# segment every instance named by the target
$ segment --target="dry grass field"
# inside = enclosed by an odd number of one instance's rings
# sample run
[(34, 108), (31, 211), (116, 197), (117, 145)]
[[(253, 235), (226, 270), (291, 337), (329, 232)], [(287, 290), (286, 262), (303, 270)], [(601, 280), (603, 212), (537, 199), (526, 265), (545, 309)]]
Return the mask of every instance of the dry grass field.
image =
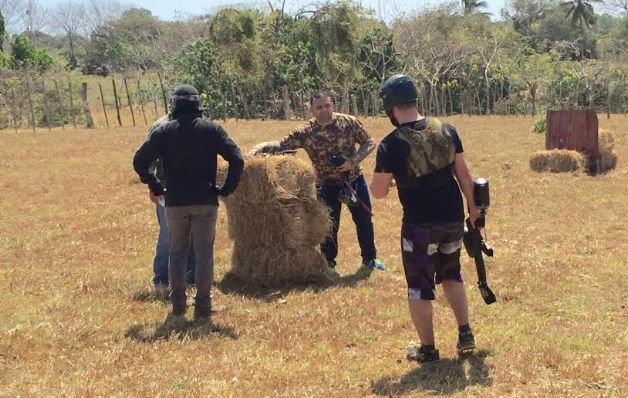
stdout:
[[(225, 206), (221, 207), (217, 228), (215, 301), (228, 309), (215, 315), (214, 327), (197, 327), (168, 320), (169, 304), (148, 298), (157, 225), (145, 186), (138, 184), (131, 166), (132, 155), (144, 137), (145, 128), (118, 129), (0, 132), (0, 397), (66, 396), (71, 397), (128, 396), (297, 397), (431, 396), (484, 397), (628, 397), (628, 199), (628, 119), (622, 116), (600, 117), (600, 126), (615, 133), (618, 168), (603, 176), (539, 173), (529, 170), (529, 154), (543, 148), (544, 136), (530, 133), (532, 118), (488, 117), (454, 117), (445, 119), (458, 126), (473, 175), (490, 178), (492, 199), (486, 234), (497, 255), (487, 261), (490, 282), (499, 302), (486, 307), (475, 285), (475, 267), (465, 254), (462, 262), (479, 350), (475, 355), (459, 359), (455, 353), (456, 331), (454, 319), (439, 290), (435, 319), (436, 336), (443, 360), (435, 366), (423, 367), (405, 360), (405, 345), (416, 337), (407, 312), (405, 281), (399, 253), (400, 210), (395, 191), (387, 199), (374, 202), (376, 240), (380, 258), (388, 265), (386, 272), (358, 273), (359, 253), (354, 227), (345, 209), (342, 219), (338, 268), (343, 278), (337, 284), (286, 289), (248, 291), (222, 280), (229, 268), (232, 243), (227, 237)], [(245, 151), (256, 143), (283, 136), (299, 122), (226, 121), (225, 127)], [(364, 123), (379, 141), (390, 129), (386, 119), (367, 119)], [(368, 179), (373, 171), (374, 155), (362, 164)]]

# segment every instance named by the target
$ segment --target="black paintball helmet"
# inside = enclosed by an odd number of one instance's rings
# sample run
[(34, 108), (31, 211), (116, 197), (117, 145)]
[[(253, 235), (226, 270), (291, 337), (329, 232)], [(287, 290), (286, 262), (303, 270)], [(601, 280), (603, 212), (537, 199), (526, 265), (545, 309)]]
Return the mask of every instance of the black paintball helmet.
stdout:
[(172, 95), (172, 112), (174, 113), (198, 111), (200, 110), (200, 97), (198, 92), (196, 88), (190, 85), (181, 85), (176, 87)]
[(415, 84), (409, 76), (400, 74), (398, 74), (389, 78), (382, 86), (379, 93), (379, 97), (383, 100), (384, 109), (388, 112), (390, 112), (393, 106), (411, 103), (416, 103), (417, 99), (417, 92)]

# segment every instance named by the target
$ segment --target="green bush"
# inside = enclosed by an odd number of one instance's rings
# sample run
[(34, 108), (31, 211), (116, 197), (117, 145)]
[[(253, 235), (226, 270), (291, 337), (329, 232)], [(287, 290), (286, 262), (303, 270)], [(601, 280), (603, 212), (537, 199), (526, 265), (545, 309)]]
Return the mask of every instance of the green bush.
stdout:
[(12, 69), (32, 69), (40, 73), (42, 73), (51, 68), (53, 64), (53, 60), (46, 49), (35, 47), (29, 39), (25, 36), (19, 35), (11, 45), (11, 63)]
[(546, 116), (542, 116), (535, 121), (531, 131), (535, 133), (545, 133), (546, 131)]

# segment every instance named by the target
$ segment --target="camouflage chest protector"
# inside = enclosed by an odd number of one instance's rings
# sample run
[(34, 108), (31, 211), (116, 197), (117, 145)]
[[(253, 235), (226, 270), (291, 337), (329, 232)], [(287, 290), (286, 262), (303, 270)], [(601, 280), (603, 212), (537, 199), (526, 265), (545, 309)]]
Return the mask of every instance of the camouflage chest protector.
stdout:
[[(410, 152), (407, 164), (407, 177), (420, 179), (423, 177), (442, 169), (446, 168), (454, 163), (455, 157), (455, 148), (453, 142), (442, 132), (441, 123), (437, 118), (427, 118), (427, 126), (424, 130), (418, 131), (412, 129), (406, 126), (402, 126), (397, 129), (399, 138), (408, 143), (410, 147)], [(454, 169), (451, 168), (451, 173), (447, 173), (450, 178)]]

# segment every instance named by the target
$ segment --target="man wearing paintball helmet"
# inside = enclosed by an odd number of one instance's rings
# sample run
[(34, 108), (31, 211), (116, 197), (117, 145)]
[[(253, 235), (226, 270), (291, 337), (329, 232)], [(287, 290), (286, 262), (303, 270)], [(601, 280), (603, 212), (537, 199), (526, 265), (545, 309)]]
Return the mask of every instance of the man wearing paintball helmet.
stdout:
[[(171, 116), (172, 120), (156, 128), (148, 139), (138, 149), (133, 160), (133, 165), (142, 182), (147, 184), (153, 196), (165, 198), (166, 216), (169, 229), (169, 273), (172, 292), (170, 297), (173, 308), (172, 315), (183, 316), (186, 310), (186, 262), (192, 241), (196, 263), (195, 275), (196, 289), (194, 320), (199, 321), (209, 321), (212, 307), (210, 291), (213, 281), (213, 250), (218, 202), (217, 197), (230, 195), (236, 188), (243, 169), (244, 162), (240, 150), (220, 125), (202, 118), (199, 95), (196, 89), (189, 85), (181, 85), (174, 90)], [(217, 155), (221, 155), (229, 164), (226, 181), (222, 187), (216, 186)], [(166, 190), (149, 171), (150, 164), (158, 157), (161, 161), (168, 186)]]
[(367, 186), (360, 167), (360, 162), (375, 149), (374, 141), (355, 117), (348, 115), (334, 112), (334, 104), (328, 93), (318, 92), (310, 98), (310, 111), (313, 118), (306, 126), (298, 127), (280, 141), (261, 143), (252, 150), (250, 154), (263, 153), (274, 153), (301, 148), (306, 151), (313, 164), (317, 177), (318, 198), (330, 208), (332, 220), (332, 232), (321, 245), (321, 251), (328, 263), (328, 276), (336, 280), (339, 276), (335, 269), (338, 250), (337, 239), (342, 203), (347, 203), (356, 227), (362, 260), (362, 266), (368, 269), (385, 269), (384, 264), (376, 258), (373, 224), (371, 218), (371, 205)]
[[(157, 298), (161, 300), (169, 299), (169, 284), (168, 269), (169, 255), (168, 232), (168, 226), (165, 213), (165, 205), (163, 196), (159, 197), (153, 195), (149, 189), (149, 198), (155, 206), (159, 231), (155, 248), (155, 254), (153, 262), (153, 273), (154, 293)], [(162, 165), (159, 159), (153, 161), (150, 167), (150, 173), (154, 175), (157, 180), (162, 186), (166, 187), (165, 177)], [(187, 267), (187, 284), (195, 284), (194, 277), (195, 260), (192, 245), (188, 256)], [(146, 139), (149, 139), (156, 128), (170, 120), (170, 113), (160, 118), (153, 123), (149, 129)]]
[(416, 348), (410, 347), (408, 357), (425, 364), (439, 361), (439, 352), (435, 347), (432, 302), (435, 298), (436, 284), (442, 284), (445, 295), (458, 323), (459, 336), (457, 346), (460, 354), (475, 349), (475, 341), (469, 324), (467, 299), (460, 271), (460, 252), (463, 235), (464, 211), (460, 188), (466, 199), (470, 219), (473, 224), (480, 214), (474, 203), (472, 178), (464, 160), (462, 143), (455, 128), (434, 118), (427, 118), (419, 114), (416, 103), (417, 91), (413, 81), (407, 75), (394, 75), (382, 85), (380, 93), (387, 115), (396, 129), (384, 138), (378, 147), (375, 170), (370, 187), (374, 197), (383, 198), (388, 194), (390, 181), (394, 177), (403, 211), (401, 238), (402, 259), (408, 287), (409, 311), (422, 346)]

